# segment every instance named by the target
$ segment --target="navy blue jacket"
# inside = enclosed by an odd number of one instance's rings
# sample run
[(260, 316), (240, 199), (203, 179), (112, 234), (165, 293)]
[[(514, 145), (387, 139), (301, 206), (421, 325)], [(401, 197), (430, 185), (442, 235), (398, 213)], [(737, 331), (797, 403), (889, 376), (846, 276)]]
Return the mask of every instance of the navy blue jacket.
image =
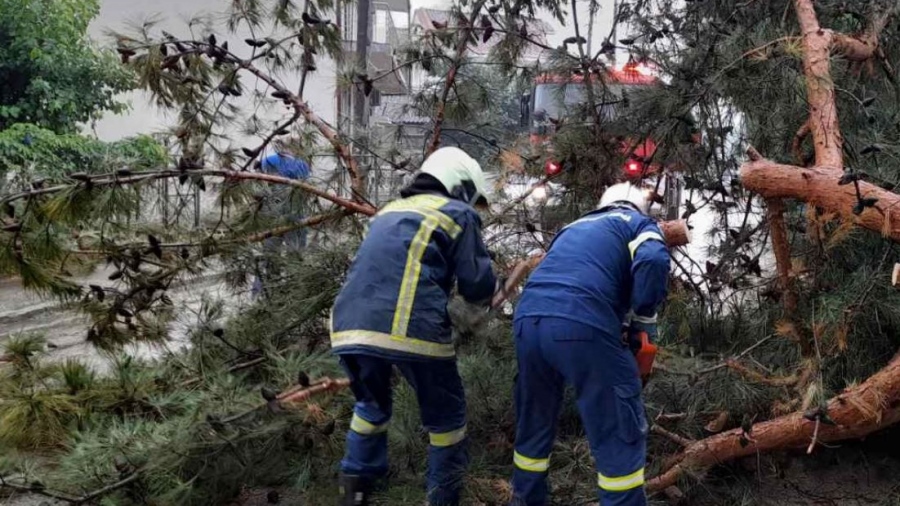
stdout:
[(451, 359), (455, 357), (450, 320), (447, 307), (455, 280), (460, 294), (469, 302), (478, 303), (490, 302), (496, 283), (490, 257), (481, 237), (481, 220), (474, 208), (460, 201), (435, 194), (420, 194), (392, 202), (381, 210), (370, 223), (368, 233), (360, 247), (332, 310), (331, 343), (335, 353), (362, 353), (394, 358), (432, 358)]
[(589, 213), (565, 227), (554, 239), (547, 254), (527, 282), (515, 313), (515, 318), (543, 316), (564, 318), (595, 327), (614, 337), (621, 336), (622, 325), (632, 319), (646, 323), (656, 323), (656, 310), (666, 297), (670, 258), (662, 233), (653, 220), (629, 207), (619, 206)]

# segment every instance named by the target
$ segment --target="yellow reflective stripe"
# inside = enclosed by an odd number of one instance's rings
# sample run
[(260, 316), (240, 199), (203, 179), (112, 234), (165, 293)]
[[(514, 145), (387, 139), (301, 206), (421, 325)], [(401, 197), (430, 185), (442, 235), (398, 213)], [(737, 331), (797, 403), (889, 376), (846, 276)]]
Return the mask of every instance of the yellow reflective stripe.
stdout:
[(391, 334), (403, 336), (407, 334), (408, 326), (411, 316), (417, 287), (421, 273), (422, 259), (429, 243), (432, 235), (438, 226), (437, 220), (428, 215), (422, 222), (418, 231), (414, 237), (409, 249), (403, 277), (401, 283), (396, 307), (393, 320)]
[(356, 330), (347, 330), (330, 334), (332, 347), (359, 345), (367, 345), (388, 350), (404, 352), (438, 358), (451, 358), (455, 356), (455, 350), (452, 344), (435, 343), (399, 335), (393, 335), (374, 331)]
[(665, 243), (664, 238), (659, 234), (655, 232), (645, 232), (640, 234), (632, 241), (628, 245), (630, 252), (632, 260), (633, 260), (636, 252), (639, 247), (645, 242), (651, 240), (656, 240)]
[(434, 219), (439, 223), (441, 228), (449, 234), (454, 240), (463, 230), (454, 220), (444, 213), (439, 211), (439, 208), (448, 203), (449, 199), (428, 195), (421, 195), (395, 201), (387, 205), (378, 212), (378, 215), (396, 212), (410, 212), (415, 213), (427, 218), (430, 217)]
[(630, 490), (638, 487), (644, 485), (644, 468), (642, 467), (637, 471), (628, 475), (617, 477), (607, 477), (602, 474), (598, 474), (598, 485), (601, 489), (614, 492), (620, 492)]
[(514, 462), (515, 466), (522, 470), (537, 473), (547, 472), (549, 468), (549, 458), (537, 459), (526, 457), (516, 451), (514, 454)]
[(350, 429), (359, 434), (364, 435), (373, 435), (386, 432), (388, 424), (387, 422), (383, 424), (379, 425), (374, 424), (360, 417), (354, 413), (351, 420)]
[(437, 211), (420, 208), (410, 208), (405, 208), (385, 209), (379, 212), (378, 215), (396, 212), (409, 212), (418, 214), (426, 218), (431, 218), (437, 221), (442, 229), (448, 233), (453, 240), (462, 232), (462, 228), (446, 215)]
[(459, 429), (444, 433), (429, 433), (430, 445), (437, 447), (448, 447), (459, 443), (465, 439), (466, 435), (466, 426), (464, 426)]

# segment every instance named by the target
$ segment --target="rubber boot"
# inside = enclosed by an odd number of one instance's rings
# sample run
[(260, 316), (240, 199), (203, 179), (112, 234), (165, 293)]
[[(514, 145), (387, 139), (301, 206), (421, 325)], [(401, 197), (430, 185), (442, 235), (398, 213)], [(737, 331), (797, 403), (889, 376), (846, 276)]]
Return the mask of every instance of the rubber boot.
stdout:
[(341, 501), (338, 506), (370, 506), (370, 502), (372, 490), (372, 481), (367, 478), (359, 476), (342, 474), (340, 477), (340, 485)]

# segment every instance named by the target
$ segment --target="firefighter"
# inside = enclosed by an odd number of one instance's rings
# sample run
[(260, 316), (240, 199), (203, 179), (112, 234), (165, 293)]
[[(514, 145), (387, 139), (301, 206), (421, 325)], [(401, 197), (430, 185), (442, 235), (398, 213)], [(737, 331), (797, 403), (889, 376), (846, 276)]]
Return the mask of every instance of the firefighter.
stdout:
[[(518, 368), (515, 390), (517, 432), (515, 445), (512, 506), (545, 506), (548, 502), (547, 474), (565, 385), (572, 386), (597, 469), (600, 502), (601, 506), (634, 506), (647, 504), (643, 488), (648, 425), (640, 397), (642, 387), (635, 355), (640, 347), (639, 335), (645, 331), (652, 342), (656, 336), (656, 311), (666, 296), (670, 257), (660, 229), (648, 215), (649, 193), (627, 183), (610, 186), (603, 195), (598, 208), (563, 228), (553, 241), (546, 256), (526, 284), (513, 319)], [(621, 329), (627, 324), (626, 340)]]
[(458, 506), (461, 485), (468, 462), (465, 394), (457, 368), (447, 305), (455, 279), (460, 294), (469, 302), (488, 306), (498, 286), (481, 233), (481, 220), (474, 207), (488, 206), (484, 175), (478, 163), (459, 148), (445, 147), (429, 156), (409, 186), (401, 191), (401, 198), (385, 206), (372, 220), (332, 310), (331, 344), (351, 382), (351, 388), (356, 400), (341, 471), (342, 506), (368, 505), (373, 485), (388, 472), (387, 429), (392, 413), (391, 376), (394, 365), (415, 391), (423, 423), (430, 440), (426, 479), (428, 501), (431, 506)]

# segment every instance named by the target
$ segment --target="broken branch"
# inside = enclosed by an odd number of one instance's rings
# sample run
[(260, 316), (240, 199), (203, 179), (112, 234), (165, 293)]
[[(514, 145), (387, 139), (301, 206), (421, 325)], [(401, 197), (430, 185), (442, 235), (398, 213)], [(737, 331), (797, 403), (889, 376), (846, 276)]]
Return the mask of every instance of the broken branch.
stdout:
[(652, 433), (665, 437), (680, 445), (684, 447), (688, 447), (695, 442), (695, 440), (679, 435), (664, 428), (658, 425), (654, 424), (650, 429)]
[[(742, 457), (772, 450), (787, 448), (798, 448), (807, 445), (815, 430), (815, 425), (805, 418), (803, 411), (794, 413), (752, 425), (753, 441), (742, 440), (743, 429), (730, 430), (692, 443), (680, 454), (670, 460), (663, 473), (647, 482), (648, 492), (659, 492), (674, 484), (690, 470), (695, 471)], [(843, 393), (831, 399), (827, 405), (828, 416), (837, 423), (833, 426), (821, 426), (817, 438), (818, 442), (831, 442), (862, 437), (894, 424), (900, 422), (900, 353), (890, 361), (887, 366), (858, 386), (846, 389)]]
[(900, 242), (900, 196), (864, 181), (858, 181), (860, 195), (866, 198), (877, 198), (877, 205), (863, 209), (858, 215), (853, 212), (859, 201), (854, 185), (838, 185), (841, 175), (830, 168), (815, 167), (805, 168), (780, 164), (767, 160), (747, 162), (740, 170), (742, 184), (748, 189), (768, 199), (778, 199), (793, 198), (834, 213), (861, 226), (890, 238), (896, 242)]

